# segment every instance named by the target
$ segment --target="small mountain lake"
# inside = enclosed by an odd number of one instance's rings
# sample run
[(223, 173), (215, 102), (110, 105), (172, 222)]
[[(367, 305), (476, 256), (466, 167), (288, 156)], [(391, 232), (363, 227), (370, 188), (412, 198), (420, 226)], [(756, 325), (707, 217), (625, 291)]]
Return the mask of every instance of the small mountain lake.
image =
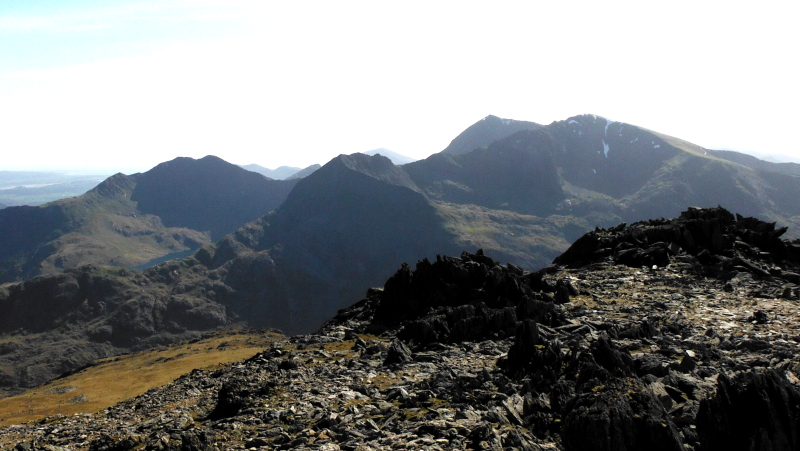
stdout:
[(170, 253), (153, 259), (143, 264), (131, 267), (131, 269), (140, 270), (144, 270), (170, 260), (188, 257), (198, 250), (198, 248), (183, 251)]

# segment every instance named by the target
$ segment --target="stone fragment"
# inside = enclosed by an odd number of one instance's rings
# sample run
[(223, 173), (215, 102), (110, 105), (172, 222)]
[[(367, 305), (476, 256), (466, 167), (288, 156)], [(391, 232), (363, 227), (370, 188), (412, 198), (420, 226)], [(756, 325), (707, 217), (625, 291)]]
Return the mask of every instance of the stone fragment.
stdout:
[(384, 365), (400, 364), (408, 362), (412, 360), (412, 354), (409, 348), (401, 341), (395, 340), (388, 349), (386, 358), (384, 361)]

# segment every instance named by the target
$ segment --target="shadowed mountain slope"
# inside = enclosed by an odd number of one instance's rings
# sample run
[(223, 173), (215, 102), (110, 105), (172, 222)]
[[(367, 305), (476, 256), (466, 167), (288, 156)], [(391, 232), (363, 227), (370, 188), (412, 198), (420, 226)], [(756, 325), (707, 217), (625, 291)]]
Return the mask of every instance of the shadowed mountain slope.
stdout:
[(215, 241), (249, 221), (256, 219), (280, 205), (296, 182), (267, 179), (261, 175), (248, 171), (214, 156), (207, 156), (201, 159), (180, 158), (160, 164), (149, 171), (140, 175), (130, 198), (137, 203), (139, 212), (159, 216), (167, 227), (180, 226), (203, 231), (210, 231), (211, 239)]
[(485, 148), (480, 148), (468, 153), (453, 155), (443, 152), (424, 160), (406, 165), (402, 167), (409, 175), (432, 199), (457, 204), (473, 204), (495, 209), (501, 209), (530, 214), (545, 214), (553, 212), (564, 196), (554, 161), (555, 143), (550, 135), (540, 130), (521, 132), (495, 142)]
[(345, 305), (347, 298), (362, 291), (356, 286), (375, 285), (391, 271), (391, 261), (414, 259), (421, 255), (434, 255), (441, 249), (453, 249), (453, 237), (445, 229), (443, 220), (404, 172), (385, 157), (355, 154), (339, 156), (308, 177), (300, 181), (281, 207), (271, 214), (222, 240), (213, 257), (215, 267), (235, 254), (237, 258), (226, 264), (236, 269), (244, 260), (269, 258), (269, 264), (279, 276), (279, 288), (265, 290), (256, 273), (252, 281), (243, 280), (236, 286), (248, 292), (259, 290), (270, 300), (265, 306), (254, 303), (249, 308), (283, 313), (285, 320), (276, 325), (289, 332), (305, 330)]

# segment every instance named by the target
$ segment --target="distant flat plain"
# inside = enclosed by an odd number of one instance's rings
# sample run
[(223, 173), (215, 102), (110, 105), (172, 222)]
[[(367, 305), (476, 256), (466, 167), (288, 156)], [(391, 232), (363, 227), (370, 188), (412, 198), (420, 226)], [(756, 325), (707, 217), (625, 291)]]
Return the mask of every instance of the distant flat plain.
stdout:
[(78, 196), (89, 191), (112, 174), (79, 174), (64, 172), (7, 171), (0, 171), (0, 204), (7, 206), (40, 205), (60, 199)]

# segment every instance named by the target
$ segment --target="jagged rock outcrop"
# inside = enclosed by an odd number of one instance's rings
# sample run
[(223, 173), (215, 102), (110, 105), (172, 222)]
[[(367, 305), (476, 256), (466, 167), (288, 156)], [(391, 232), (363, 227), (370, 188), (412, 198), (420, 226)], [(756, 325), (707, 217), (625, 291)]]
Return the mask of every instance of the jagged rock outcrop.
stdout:
[(517, 322), (530, 319), (549, 326), (558, 326), (563, 319), (563, 313), (555, 306), (553, 297), (541, 293), (538, 279), (524, 276), (522, 269), (511, 264), (501, 265), (479, 251), (475, 254), (464, 252), (460, 258), (438, 256), (434, 264), (425, 259), (419, 262), (413, 272), (406, 264), (388, 280), (381, 295), (381, 301), (375, 312), (376, 321), (386, 324), (398, 324), (407, 319), (400, 337), (416, 343), (475, 341), (504, 337), (515, 334)]
[[(669, 220), (662, 219), (638, 222), (628, 226), (624, 223), (609, 229), (598, 228), (580, 238), (563, 254), (554, 260), (555, 264), (579, 266), (609, 258), (617, 263), (635, 267), (668, 265), (674, 256), (685, 254), (693, 256), (709, 271), (726, 271), (731, 274), (742, 269), (759, 277), (778, 276), (790, 282), (800, 282), (795, 272), (779, 270), (776, 265), (797, 266), (800, 262), (800, 239), (789, 242), (779, 239), (788, 229), (775, 227), (775, 223), (767, 223), (754, 218), (745, 218), (740, 215), (735, 216), (721, 207), (707, 209), (691, 208), (675, 219)], [(757, 264), (750, 260), (758, 260)]]
[(796, 450), (800, 445), (800, 389), (787, 381), (786, 376), (774, 370), (747, 372), (732, 378), (721, 375), (717, 387), (716, 394), (701, 401), (697, 417), (699, 439), (708, 445), (703, 450), (746, 449), (750, 451), (773, 450)]

